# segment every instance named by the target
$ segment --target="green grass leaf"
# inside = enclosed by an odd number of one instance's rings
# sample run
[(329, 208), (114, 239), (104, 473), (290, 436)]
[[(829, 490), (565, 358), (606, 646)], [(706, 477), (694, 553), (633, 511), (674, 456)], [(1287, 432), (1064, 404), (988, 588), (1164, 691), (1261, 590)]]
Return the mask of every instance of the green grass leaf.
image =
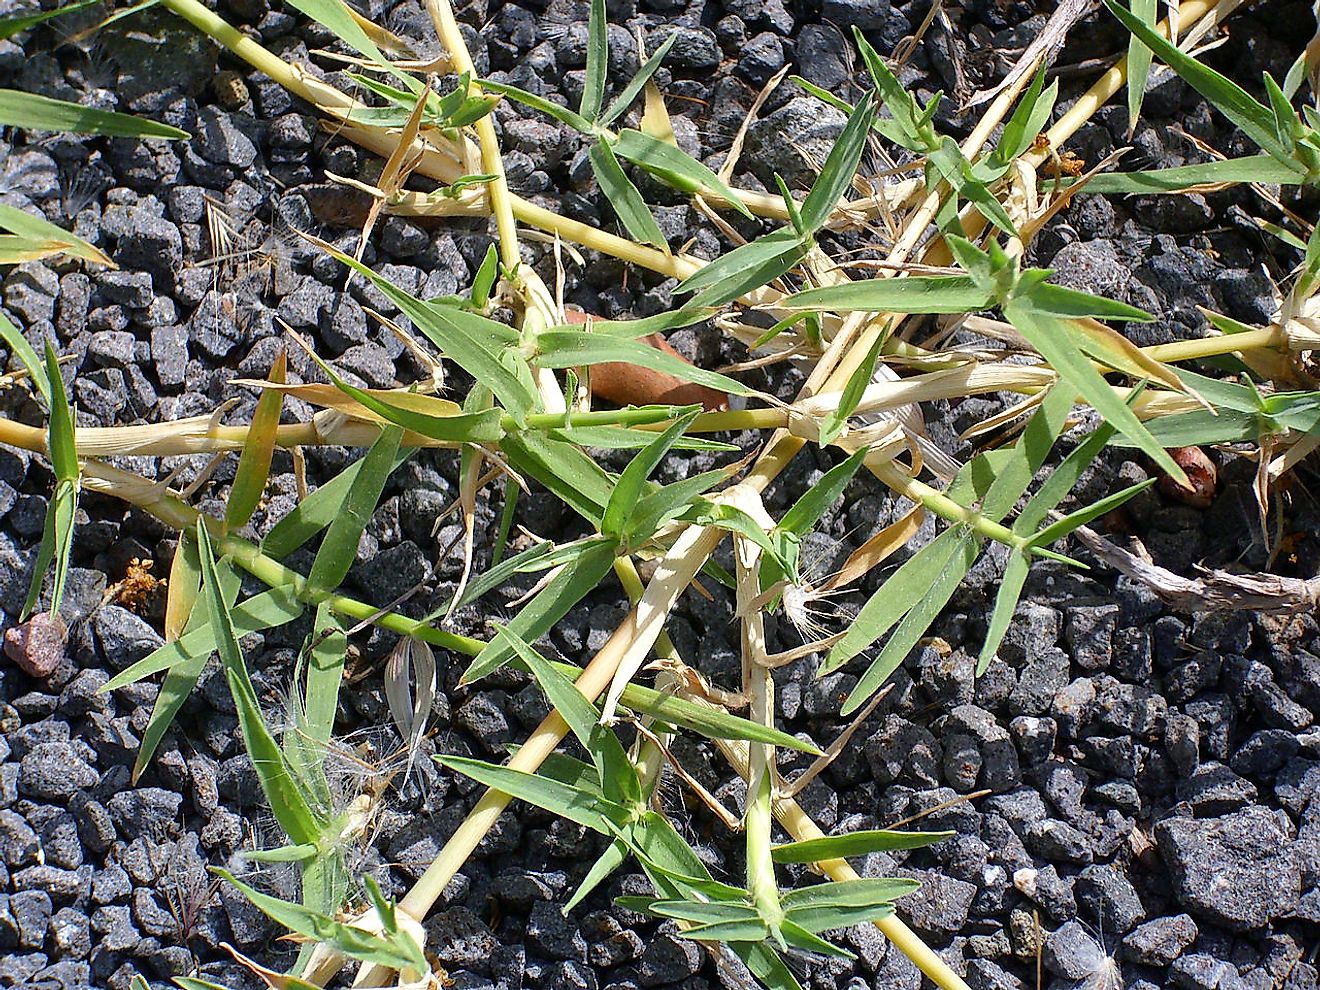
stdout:
[(608, 68), (608, 36), (605, 0), (591, 0), (588, 27), (587, 52), (582, 97), (578, 113), (584, 118), (593, 121), (598, 118), (604, 98)]
[(356, 558), (362, 533), (375, 510), (399, 448), (402, 430), (397, 427), (385, 427), (364, 458), (364, 467), (357, 476), (340, 506), (340, 511), (331, 522), (309, 572), (307, 583), (311, 593), (334, 591), (343, 581)]
[(874, 115), (873, 94), (867, 93), (852, 112), (843, 130), (831, 149), (816, 181), (801, 206), (800, 214), (803, 225), (811, 235), (823, 228), (834, 209), (850, 188), (865, 148)]
[[(343, 504), (363, 467), (364, 460), (359, 459), (302, 499), (297, 506), (279, 521), (262, 540), (261, 547), (263, 553), (279, 561), (305, 544), (340, 515)], [(391, 473), (411, 455), (411, 451), (402, 451), (388, 469)]]
[(635, 456), (631, 460), (619, 477), (603, 514), (600, 527), (602, 534), (620, 541), (630, 532), (629, 519), (645, 491), (649, 475), (691, 425), (699, 413), (694, 411), (678, 419)]
[(1234, 82), (1174, 46), (1138, 16), (1112, 0), (1105, 0), (1105, 6), (1136, 38), (1157, 55), (1186, 82), (1206, 99), (1271, 157), (1282, 163), (1294, 160), (1294, 146), (1280, 140), (1276, 133), (1274, 116), (1270, 108), (1262, 104)]
[(0, 339), (13, 356), (16, 356), (28, 373), (29, 378), (46, 401), (49, 409), (52, 398), (51, 384), (46, 372), (43, 362), (31, 345), (4, 313), (0, 310)]
[(529, 431), (505, 437), (501, 450), (516, 470), (537, 480), (582, 517), (598, 526), (613, 487), (613, 482), (602, 468), (577, 446)]
[(625, 129), (619, 133), (612, 150), (620, 157), (630, 161), (681, 191), (701, 194), (705, 197), (721, 200), (751, 220), (752, 215), (730, 187), (707, 167), (674, 145), (654, 138), (637, 130)]
[[(951, 137), (944, 136), (938, 147), (928, 153), (927, 160), (956, 193), (961, 198), (971, 203), (996, 227), (1012, 236), (1016, 236), (1016, 229), (1006, 211), (984, 181), (979, 178), (957, 144)], [(957, 224), (957, 210), (953, 207), (951, 214)], [(951, 201), (949, 207), (956, 206)]]
[(1030, 559), (1024, 552), (1013, 550), (1000, 580), (986, 634), (978, 660), (976, 676), (982, 676), (994, 658), (1010, 625), (1030, 570)]
[(382, 67), (389, 67), (390, 63), (350, 13), (348, 7), (340, 0), (287, 0), (291, 6), (328, 29), (343, 42), (366, 58)]
[[(939, 570), (929, 574), (925, 586), (917, 588), (901, 586), (890, 591), (902, 600), (910, 600), (913, 592), (917, 592), (917, 600), (906, 612), (880, 652), (862, 675), (841, 708), (841, 713), (846, 716), (857, 710), (875, 693), (921, 639), (952, 596), (974, 562), (979, 551), (979, 541), (973, 532), (954, 526), (955, 539), (950, 543), (950, 551)], [(897, 572), (876, 594), (881, 596), (898, 577)]]
[(887, 66), (859, 28), (853, 26), (853, 35), (868, 72), (874, 83), (882, 105), (888, 109), (893, 119), (896, 143), (917, 153), (925, 153), (931, 149), (933, 133), (927, 122), (923, 123), (924, 114), (907, 90)]
[(1026, 492), (1063, 430), (1073, 406), (1073, 397), (1068, 388), (1056, 385), (1045, 396), (1017, 442), (1011, 449), (1011, 454), (996, 465), (993, 480), (981, 499), (981, 513), (993, 521), (1000, 521)]
[[(663, 250), (668, 251), (668, 243), (640, 193), (626, 175), (606, 140), (602, 137), (590, 147), (589, 156), (593, 170), (602, 193), (606, 196), (623, 226), (634, 240), (650, 244)], [(604, 0), (594, 0), (598, 4)]]
[[(551, 430), (546, 432), (550, 438), (578, 446), (602, 449), (641, 449), (652, 443), (656, 435), (654, 431), (617, 426), (587, 426)], [(735, 452), (741, 450), (735, 445), (700, 437), (685, 437), (674, 443), (673, 450), (721, 452)]]
[(209, 536), (204, 521), (198, 520), (197, 537), (202, 574), (202, 597), (209, 619), (209, 625), (216, 633), (216, 644), (233, 699), (244, 744), (273, 815), (290, 840), (295, 844), (316, 843), (321, 836), (322, 824), (313, 813), (265, 722), (239, 646), (229, 607), (224, 600)]
[(1098, 500), (1094, 503), (1069, 514), (1042, 530), (1031, 539), (1032, 547), (1045, 547), (1069, 534), (1078, 528), (1114, 510), (1133, 497), (1153, 485), (1157, 479), (1152, 478), (1136, 484)]
[(894, 906), (889, 903), (878, 903), (870, 905), (835, 905), (829, 904), (806, 906), (786, 912), (786, 922), (797, 925), (806, 932), (844, 929), (858, 925), (876, 921), (888, 917), (894, 913)]
[(481, 263), (473, 279), (470, 299), (473, 307), (479, 310), (484, 310), (487, 305), (498, 274), (498, 254), (495, 246), (492, 242), (488, 247)]
[(181, 140), (189, 139), (191, 135), (177, 128), (130, 115), (84, 107), (77, 104), (11, 89), (0, 89), (0, 126), (12, 126), (37, 131), (103, 135), (113, 137), (153, 138)]
[(865, 358), (850, 375), (841, 394), (836, 408), (827, 412), (820, 425), (819, 432), (819, 444), (823, 446), (833, 443), (842, 433), (874, 378), (876, 367), (888, 335), (886, 331), (879, 335)]
[(1073, 387), (1110, 423), (1136, 443), (1138, 447), (1176, 480), (1185, 481), (1185, 475), (1165, 449), (1154, 438), (1131, 409), (1114, 391), (1086, 357), (1069, 338), (1067, 328), (1060, 325), (1061, 318), (1042, 312), (1028, 300), (1012, 299), (1003, 306), (1004, 317), (1027, 339), (1063, 380)]
[(48, 452), (56, 478), (55, 490), (48, 505), (31, 585), (21, 615), (25, 621), (36, 609), (47, 572), (53, 562), (54, 574), (48, 611), (53, 615), (59, 611), (71, 561), (72, 543), (81, 474), (77, 455), (74, 423), (57, 358), (48, 340), (45, 347), (45, 371), (50, 390), (50, 411), (47, 435)]
[(685, 512), (700, 495), (731, 476), (729, 468), (709, 471), (663, 486), (641, 498), (629, 517), (625, 542), (630, 547), (639, 547), (649, 540), (663, 524)]
[(841, 496), (863, 463), (867, 452), (862, 448), (829, 470), (797, 501), (788, 509), (776, 525), (776, 531), (805, 536), (816, 524), (824, 514)]
[(783, 308), (790, 310), (893, 313), (914, 314), (968, 313), (991, 308), (994, 304), (993, 296), (967, 276), (916, 276), (904, 278), (876, 278), (807, 290), (791, 295), (784, 301)]
[(1005, 124), (988, 164), (992, 172), (1001, 174), (1019, 157), (1030, 149), (1037, 135), (1043, 131), (1057, 99), (1058, 81), (1053, 81), (1048, 89), (1044, 89), (1045, 66), (1041, 65), (1028, 90), (1018, 102), (1009, 121)]
[(496, 82), (483, 78), (479, 82), (482, 89), (501, 94), (555, 119), (584, 134), (590, 133), (593, 128), (591, 121), (566, 107), (560, 105), (512, 85)]
[(698, 292), (690, 305), (715, 307), (724, 305), (788, 272), (805, 256), (807, 249), (791, 228), (783, 228), (740, 246), (709, 263), (683, 281), (675, 291), (679, 293)]
[(587, 366), (608, 362), (623, 362), (670, 374), (677, 378), (733, 394), (748, 396), (755, 394), (755, 390), (727, 376), (691, 365), (681, 359), (640, 341), (580, 331), (548, 330), (539, 334), (536, 339), (538, 351), (534, 361), (537, 366), (545, 368), (562, 368)]
[[(1153, 55), (1150, 48), (1142, 42), (1139, 36), (1133, 33), (1129, 40), (1127, 59), (1127, 103), (1129, 123), (1128, 134), (1134, 134), (1139, 119)], [(1151, 30), (1155, 29), (1158, 18), (1158, 0), (1131, 0), (1131, 15)]]
[(642, 805), (642, 792), (636, 769), (613, 731), (600, 723), (600, 712), (594, 704), (582, 695), (577, 686), (507, 627), (498, 627), (495, 638), (504, 640), (530, 670), (552, 706), (566, 722), (595, 765), (603, 795), (608, 800), (626, 807)]
[(60, 254), (113, 268), (116, 267), (111, 259), (93, 245), (43, 218), (11, 206), (0, 204), (0, 229), (7, 230), (18, 236), (20, 242), (29, 242), (44, 249), (46, 254)]
[[(192, 657), (208, 655), (217, 648), (218, 637), (215, 628), (208, 621), (196, 629), (191, 629), (177, 640), (163, 645), (115, 676), (102, 688), (102, 692), (113, 691), (164, 670), (170, 669)], [(234, 631), (239, 637), (288, 623), (301, 615), (304, 609), (290, 587), (282, 586), (253, 596), (233, 608), (230, 617)]]
[(654, 74), (677, 39), (679, 35), (675, 32), (670, 34), (661, 45), (647, 60), (641, 67), (639, 71), (617, 96), (599, 120), (600, 127), (608, 127), (627, 111), (642, 90), (645, 84)]
[(417, 966), (419, 951), (413, 942), (413, 952), (400, 943), (409, 937), (404, 934), (392, 941), (340, 922), (304, 906), (269, 896), (244, 883), (222, 868), (212, 867), (214, 872), (235, 886), (257, 908), (277, 923), (294, 932), (326, 945), (353, 959), (398, 970), (406, 970)]
[(650, 716), (666, 724), (683, 728), (709, 739), (729, 739), (763, 743), (779, 748), (821, 756), (820, 750), (813, 744), (771, 727), (631, 682), (625, 689), (621, 699), (622, 706), (634, 712)]
[[(168, 669), (156, 699), (146, 728), (143, 732), (133, 768), (132, 779), (135, 783), (149, 764), (161, 740), (196, 685), (210, 657), (211, 649), (206, 649), (185, 657)], [(232, 607), (240, 588), (240, 576), (227, 561), (216, 564), (222, 597), (228, 607)], [(188, 558), (188, 574), (195, 567), (200, 590), (200, 562), (195, 536), (184, 532), (176, 552)], [(208, 622), (206, 607), (192, 609), (182, 634), (207, 628)], [(176, 578), (171, 570), (171, 587)]]
[(300, 658), (299, 675), (305, 674), (301, 725), (298, 735), (313, 744), (316, 752), (314, 765), (307, 768), (309, 772), (323, 762), (326, 747), (331, 739), (345, 667), (347, 644), (346, 632), (341, 622), (323, 601), (318, 607), (311, 634)]
[(412, 406), (430, 404), (434, 398), (423, 394), (390, 390), (371, 392), (349, 384), (318, 356), (309, 351), (310, 355), (340, 391), (388, 422), (422, 436), (439, 441), (469, 443), (496, 443), (503, 437), (502, 412), (491, 407), (478, 412), (448, 415), (437, 415), (421, 411)]
[(1029, 294), (1032, 306), (1039, 311), (1048, 315), (1072, 319), (1088, 317), (1099, 319), (1135, 322), (1151, 322), (1154, 318), (1151, 314), (1132, 306), (1097, 295), (1052, 284), (1042, 283), (1031, 287)]
[(1300, 167), (1284, 164), (1267, 155), (1260, 155), (1132, 173), (1102, 173), (1095, 176), (1087, 183), (1083, 193), (1106, 194), (1154, 194), (1177, 193), (1198, 185), (1210, 183), (1260, 183), (1287, 185), (1298, 185), (1304, 180), (1304, 172)]
[[(582, 543), (582, 548), (510, 621), (507, 628), (526, 642), (535, 642), (602, 581), (612, 568), (618, 545), (611, 538)], [(462, 676), (461, 683), (470, 683), (487, 675), (507, 663), (514, 654), (507, 637), (490, 642), (476, 657)]]
[(658, 917), (686, 921), (696, 925), (747, 921), (760, 922), (760, 917), (755, 908), (745, 903), (710, 902), (640, 898), (620, 898), (615, 902), (629, 909)]
[(596, 860), (583, 878), (574, 892), (565, 903), (562, 910), (566, 914), (570, 913), (580, 904), (626, 861), (630, 849), (620, 840), (615, 839)]
[(912, 832), (878, 829), (860, 831), (784, 844), (773, 847), (772, 856), (775, 863), (818, 863), (834, 859), (845, 859), (875, 852), (921, 848), (952, 837), (955, 832)]
[[(269, 474), (282, 407), (282, 393), (276, 389), (265, 389), (259, 398), (240, 457), (226, 506), (225, 523), (227, 531), (239, 529), (249, 521), (264, 493)], [(287, 361), (285, 352), (281, 350), (272, 366), (269, 377), (272, 382), (282, 384), (285, 379)]]
[(895, 625), (921, 598), (954, 556), (964, 538), (958, 527), (950, 527), (907, 560), (889, 577), (866, 603), (853, 621), (842, 639), (833, 646), (821, 668), (821, 675), (837, 669), (868, 648)]
[(100, 0), (80, 0), (55, 9), (0, 19), (0, 40), (8, 39), (21, 32), (29, 29), (50, 19), (80, 10), (97, 4)]
[(380, 289), (444, 355), (459, 365), (474, 379), (488, 386), (508, 412), (520, 423), (538, 406), (539, 400), (530, 370), (515, 351), (519, 336), (512, 328), (455, 307), (428, 303), (395, 286), (391, 282), (324, 241), (309, 237), (310, 241), (365, 277)]
[(627, 816), (624, 810), (596, 795), (542, 776), (463, 757), (436, 755), (435, 760), (446, 768), (463, 774), (492, 789), (527, 802), (589, 829), (610, 836), (615, 829), (624, 827)]
[(786, 911), (790, 911), (815, 906), (854, 907), (866, 907), (879, 903), (891, 902), (918, 889), (920, 885), (917, 881), (903, 878), (864, 878), (852, 880), (824, 883), (802, 887), (782, 894), (781, 902)]

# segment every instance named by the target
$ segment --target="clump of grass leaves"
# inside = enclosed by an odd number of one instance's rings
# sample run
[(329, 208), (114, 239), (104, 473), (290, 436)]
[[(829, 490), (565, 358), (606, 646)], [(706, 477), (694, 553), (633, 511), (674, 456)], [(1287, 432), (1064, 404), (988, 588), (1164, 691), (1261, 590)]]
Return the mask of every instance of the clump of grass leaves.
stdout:
[[(919, 105), (860, 31), (855, 38), (872, 85), (854, 105), (797, 80), (848, 118), (809, 191), (748, 192), (729, 185), (737, 150), (718, 174), (678, 149), (655, 78), (672, 38), (608, 102), (605, 0), (591, 2), (583, 95), (576, 110), (476, 75), (447, 0), (425, 0), (446, 55), (423, 63), (399, 40), (336, 0), (293, 2), (345, 44), (363, 97), (348, 96), (284, 63), (195, 0), (158, 2), (319, 109), (341, 134), (388, 157), (377, 186), (343, 178), (372, 196), (363, 243), (381, 214), (493, 217), (499, 233), (466, 296), (421, 300), (330, 245), (310, 239), (381, 291), (440, 356), (403, 334), (433, 374), (410, 388), (356, 388), (293, 332), (328, 382), (289, 384), (282, 353), (263, 380), (252, 421), (232, 426), (207, 418), (118, 430), (77, 429), (55, 349), (40, 353), (1, 315), (0, 334), (16, 365), (2, 383), (27, 386), (46, 411), (46, 430), (0, 419), (0, 441), (46, 453), (56, 480), (24, 615), (60, 611), (80, 489), (113, 494), (152, 513), (182, 534), (169, 573), (164, 646), (111, 679), (105, 690), (164, 677), (133, 771), (141, 775), (213, 655), (218, 655), (246, 747), (284, 844), (245, 852), (247, 861), (297, 871), (299, 899), (277, 898), (229, 871), (221, 875), (301, 942), (297, 960), (286, 975), (234, 953), (271, 987), (318, 987), (355, 959), (358, 985), (438, 986), (420, 921), (511, 800), (522, 799), (598, 833), (606, 844), (564, 909), (571, 910), (631, 858), (655, 890), (621, 905), (677, 924), (685, 937), (728, 950), (771, 990), (798, 990), (787, 955), (848, 957), (831, 932), (873, 922), (941, 988), (966, 984), (894, 914), (910, 880), (857, 877), (847, 858), (938, 843), (946, 833), (882, 829), (825, 836), (793, 798), (843, 747), (989, 543), (1007, 547), (1007, 562), (988, 620), (977, 669), (991, 663), (1012, 619), (1034, 559), (1083, 566), (1056, 549), (1061, 540), (1144, 489), (1143, 483), (1062, 512), (1077, 479), (1109, 443), (1138, 449), (1176, 480), (1184, 477), (1168, 448), (1209, 443), (1257, 457), (1262, 519), (1270, 484), (1315, 448), (1320, 409), (1307, 355), (1320, 343), (1320, 234), (1290, 211), (1262, 225), (1302, 255), (1270, 325), (1253, 327), (1207, 312), (1215, 333), (1202, 339), (1137, 349), (1108, 324), (1152, 319), (1150, 313), (1059, 285), (1021, 262), (1036, 232), (1075, 195), (1177, 192), (1207, 184), (1320, 182), (1320, 116), (1298, 96), (1317, 69), (1311, 45), (1279, 84), (1265, 76), (1265, 104), (1185, 51), (1210, 22), (1207, 4), (1184, 4), (1175, 44), (1151, 0), (1107, 7), (1132, 32), (1127, 61), (1053, 121), (1058, 87), (1033, 60), (1020, 66), (961, 145), (935, 125), (942, 96)], [(439, 649), (470, 658), (465, 682), (514, 666), (537, 682), (553, 712), (504, 765), (440, 753), (438, 763), (489, 788), (413, 889), (396, 905), (351, 868), (353, 846), (370, 836), (379, 790), (343, 794), (329, 767), (350, 635), (370, 623), (398, 635), (385, 690), (411, 768), (425, 737)], [(420, 620), (358, 601), (341, 590), (391, 473), (421, 448), (458, 449), (464, 568), (451, 598)], [(1133, 126), (1154, 59), (1178, 73), (1262, 149), (1259, 155), (1149, 172), (1038, 176), (1062, 144), (1126, 79)], [(489, 111), (503, 98), (554, 118), (584, 135), (594, 176), (626, 237), (558, 216), (509, 192)], [(518, 259), (518, 223), (678, 280), (682, 307), (643, 320), (567, 322), (558, 296)], [(713, 317), (755, 350), (811, 364), (803, 395), (788, 403), (651, 347), (642, 339)], [(664, 633), (670, 611), (697, 576), (733, 597), (741, 634), (742, 683), (711, 685)], [(719, 209), (780, 224), (708, 263), (672, 250), (629, 169)], [(847, 732), (822, 747), (776, 727), (773, 670), (819, 652), (819, 671), (854, 670)], [(801, 559), (804, 542), (864, 469), (915, 507), (860, 546), (833, 575), (816, 575)], [(1018, 393), (1020, 402), (975, 431), (1007, 435), (962, 465), (937, 457), (924, 481), (920, 403), (987, 392)], [(590, 371), (606, 361), (633, 364), (748, 400), (744, 409), (717, 412), (648, 402), (613, 410), (590, 407)], [(742, 885), (712, 875), (653, 797), (665, 765), (746, 840)], [(202, 515), (165, 486), (111, 466), (111, 455), (238, 451), (223, 517)], [(274, 450), (343, 443), (366, 452), (253, 541), (246, 534), (267, 486)], [(625, 621), (583, 667), (547, 659), (533, 645), (613, 572), (634, 606)], [(0, 125), (168, 140), (187, 136), (162, 124), (0, 90)], [(276, 722), (263, 709), (240, 644), (245, 637), (312, 615), (289, 690), (288, 717)], [(34, 214), (0, 206), (0, 265), (57, 257), (110, 266), (104, 253)], [(510, 551), (518, 492), (537, 482), (590, 525), (590, 536)], [(726, 810), (675, 761), (670, 740), (681, 731), (712, 740), (748, 785), (742, 812)], [(758, 456), (662, 486), (650, 478), (675, 450), (736, 451), (710, 435), (746, 429), (771, 431)], [(519, 575), (538, 575), (537, 587), (486, 641), (451, 632), (449, 618)], [(775, 520), (760, 495), (805, 445), (838, 450), (837, 464)], [(853, 587), (913, 539), (927, 515), (943, 522), (937, 536), (893, 568), (845, 626), (820, 604)], [(895, 235), (878, 268), (851, 268), (830, 257), (835, 230), (875, 222)], [(473, 574), (477, 500), (503, 479), (503, 508), (489, 568)], [(870, 187), (858, 169), (873, 143), (912, 160), (920, 178)], [(973, 349), (912, 342), (929, 316), (961, 322), (991, 342)], [(765, 613), (780, 612), (802, 631), (802, 644), (769, 653)], [(1082, 402), (1098, 423), (1045, 472)], [(0, 37), (16, 36), (88, 3), (0, 21)], [(460, 404), (438, 394), (446, 361), (477, 382)], [(778, 866), (813, 863), (829, 880), (785, 890)], [(618, 475), (605, 471), (591, 454), (602, 447), (635, 451)], [(281, 424), (286, 394), (320, 409), (309, 422)], [(814, 760), (792, 783), (778, 776), (781, 749)], [(1206, 357), (1231, 371), (1216, 378), (1173, 367)], [(733, 541), (734, 574), (710, 556), (725, 538)], [(297, 550), (317, 546), (305, 575), (286, 563)], [(240, 599), (241, 574), (257, 577), (267, 589)], [(410, 191), (413, 173), (440, 182), (437, 193)], [(586, 761), (556, 751), (571, 733)], [(186, 990), (212, 990), (204, 979), (179, 977)], [(637, 683), (650, 660), (656, 686)]]

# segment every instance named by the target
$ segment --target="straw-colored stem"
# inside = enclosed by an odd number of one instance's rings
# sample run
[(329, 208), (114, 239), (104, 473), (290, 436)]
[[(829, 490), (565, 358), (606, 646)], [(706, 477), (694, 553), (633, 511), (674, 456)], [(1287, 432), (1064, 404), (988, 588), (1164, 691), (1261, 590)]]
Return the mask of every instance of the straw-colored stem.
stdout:
[[(484, 172), (495, 177), (487, 184), (488, 197), (497, 225), (501, 260), (506, 270), (512, 274), (520, 263), (517, 232), (507, 181), (497, 138), (491, 117), (485, 114), (475, 124)], [(480, 94), (480, 87), (473, 81), (477, 74), (469, 52), (454, 16), (449, 0), (424, 0), (424, 4), (434, 23), (441, 43), (448, 52), (455, 72), (460, 75), (467, 74), (469, 93)]]
[[(213, 528), (213, 537), (221, 554), (230, 556), (239, 566), (271, 587), (289, 587), (300, 600), (326, 604), (339, 615), (359, 621), (367, 621), (398, 634), (412, 635), (444, 648), (474, 656), (486, 645), (481, 641), (420, 624), (417, 620), (391, 611), (385, 611), (342, 594), (318, 592), (310, 589), (304, 576), (262, 552), (258, 546), (238, 536), (222, 533), (218, 519)], [(83, 485), (86, 490), (114, 496), (139, 507), (173, 529), (186, 531), (195, 527), (201, 515), (197, 510), (170, 494), (164, 487), (133, 474), (95, 460), (82, 462)], [(45, 431), (0, 418), (0, 443), (43, 454), (47, 453)]]
[[(943, 990), (970, 990), (966, 982), (934, 951), (895, 914), (873, 922), (883, 935), (910, 959), (926, 977)], [(774, 816), (796, 841), (824, 838), (825, 834), (795, 799), (775, 793), (772, 803)], [(736, 773), (747, 774), (750, 757), (748, 744), (740, 740), (715, 740), (715, 742)], [(832, 859), (817, 862), (815, 866), (836, 882), (860, 879), (859, 875), (845, 859)], [(701, 698), (688, 695), (688, 699), (699, 704), (710, 704)]]
[[(493, 825), (512, 798), (488, 789), (477, 804), (448, 840), (436, 859), (399, 904), (399, 908), (415, 918), (423, 918)], [(644, 628), (638, 623), (639, 609), (635, 607), (591, 660), (575, 683), (584, 697), (593, 700), (606, 691), (621, 663), (636, 651), (650, 649), (661, 631), (652, 624)], [(568, 727), (558, 713), (552, 711), (508, 762), (508, 767), (533, 774), (567, 734)], [(656, 597), (665, 599), (666, 612), (696, 574), (722, 537), (718, 530), (704, 530), (694, 549), (676, 560), (667, 584)], [(323, 982), (333, 973), (328, 967), (306, 976), (314, 982)], [(375, 969), (365, 979), (381, 981), (389, 976), (383, 970)], [(381, 986), (382, 982), (360, 982), (360, 986)], [(656, 588), (653, 581), (647, 592)]]
[(1166, 364), (1259, 349), (1273, 349), (1286, 351), (1288, 347), (1286, 336), (1282, 328), (1276, 325), (1237, 333), (1151, 345), (1143, 348), (1144, 355)]

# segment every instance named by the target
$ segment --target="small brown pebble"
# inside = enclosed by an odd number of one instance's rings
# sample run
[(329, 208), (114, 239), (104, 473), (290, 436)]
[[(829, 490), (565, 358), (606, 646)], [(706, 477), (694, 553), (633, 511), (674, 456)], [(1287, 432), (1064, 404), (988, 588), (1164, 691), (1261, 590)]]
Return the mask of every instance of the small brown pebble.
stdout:
[(34, 614), (26, 623), (4, 630), (4, 652), (22, 671), (35, 678), (44, 678), (49, 676), (64, 658), (67, 629), (58, 616), (52, 617), (48, 612)]
[[(728, 395), (706, 386), (684, 381), (670, 374), (623, 362), (605, 362), (591, 367), (590, 383), (592, 395), (620, 406), (659, 404), (685, 405), (699, 404), (708, 412), (728, 409)], [(661, 334), (650, 334), (639, 339), (643, 342), (690, 365), (688, 360), (673, 348)], [(565, 315), (569, 323), (586, 325), (589, 315), (579, 310), (566, 309)]]
[(1186, 475), (1191, 487), (1182, 487), (1169, 475), (1161, 473), (1158, 483), (1159, 490), (1167, 496), (1197, 508), (1208, 508), (1213, 502), (1217, 485), (1217, 468), (1213, 460), (1200, 447), (1187, 446), (1168, 449), (1171, 456)]

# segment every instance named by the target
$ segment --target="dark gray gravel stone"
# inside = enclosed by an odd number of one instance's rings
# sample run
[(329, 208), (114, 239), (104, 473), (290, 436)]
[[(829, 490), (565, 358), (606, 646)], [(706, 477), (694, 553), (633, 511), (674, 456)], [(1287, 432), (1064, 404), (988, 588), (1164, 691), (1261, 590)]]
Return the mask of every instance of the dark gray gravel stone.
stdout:
[(436, 914), (425, 922), (428, 947), (432, 947), (442, 964), (451, 969), (463, 968), (487, 973), (491, 956), (497, 944), (495, 937), (478, 916), (466, 908), (456, 907)]
[(563, 915), (558, 904), (542, 901), (538, 901), (532, 904), (526, 930), (530, 945), (552, 959), (576, 961), (583, 964), (587, 961), (587, 942), (574, 920)]
[(1123, 941), (1123, 948), (1126, 958), (1138, 963), (1155, 966), (1168, 966), (1195, 942), (1199, 933), (1196, 925), (1190, 915), (1181, 914), (1152, 920), (1141, 925), (1127, 935)]
[(1259, 778), (1272, 774), (1286, 764), (1301, 748), (1296, 734), (1284, 729), (1263, 729), (1252, 734), (1232, 756), (1230, 766), (1233, 771), (1245, 777)]
[(74, 746), (66, 742), (48, 742), (37, 745), (22, 758), (18, 780), (18, 789), (21, 794), (41, 801), (66, 801), (82, 790), (93, 787), (99, 781), (99, 775), (82, 757)]
[(1220, 960), (1207, 953), (1192, 953), (1181, 957), (1172, 964), (1169, 971), (1170, 985), (1181, 990), (1217, 990), (1221, 988), (1238, 986), (1237, 970), (1231, 963)]
[(143, 205), (133, 210), (126, 215), (113, 256), (121, 269), (147, 271), (162, 285), (172, 284), (174, 273), (182, 266), (183, 258), (182, 238), (178, 227)]
[(846, 55), (848, 43), (839, 29), (830, 23), (804, 25), (798, 35), (796, 42), (798, 70), (808, 81), (833, 92), (850, 78)]
[(22, 816), (11, 810), (0, 810), (0, 862), (11, 868), (19, 868), (38, 862), (40, 844), (36, 833)]
[(1200, 764), (1187, 779), (1178, 783), (1177, 794), (1179, 800), (1186, 801), (1199, 817), (1212, 817), (1236, 810), (1256, 801), (1257, 789), (1251, 782), (1239, 776), (1223, 764), (1214, 761)]
[(1074, 892), (1080, 908), (1086, 912), (1098, 928), (1115, 937), (1122, 936), (1147, 916), (1139, 895), (1123, 869), (1113, 864), (1098, 864), (1082, 869), (1074, 884)]
[(178, 816), (182, 803), (182, 794), (161, 788), (150, 787), (122, 791), (111, 795), (106, 804), (112, 820), (120, 834), (128, 838), (148, 837), (158, 840), (163, 839), (176, 829)]
[(52, 947), (65, 959), (74, 960), (84, 959), (91, 953), (92, 941), (89, 917), (85, 912), (71, 907), (63, 907), (52, 916), (49, 925), (49, 936)]
[(898, 912), (915, 929), (934, 938), (947, 939), (961, 932), (967, 922), (973, 900), (977, 892), (976, 886), (938, 871), (920, 871), (898, 870), (895, 874), (917, 880), (922, 884), (917, 891), (903, 897), (897, 903)]
[[(1069, 921), (1047, 936), (1043, 944), (1042, 960), (1047, 971), (1070, 980), (1083, 980), (1103, 971), (1108, 964), (1108, 959), (1103, 948), (1085, 927), (1078, 921)], [(1108, 985), (1098, 982), (1099, 987)]]
[(644, 987), (655, 987), (679, 983), (693, 976), (701, 969), (703, 954), (697, 943), (666, 932), (654, 938), (647, 946), (638, 966), (638, 985)]
[(1293, 846), (1293, 826), (1283, 814), (1256, 805), (1220, 818), (1200, 821), (1186, 818), (1166, 819), (1158, 824), (1155, 833), (1160, 854), (1169, 869), (1174, 897), (1193, 914), (1233, 931), (1244, 931), (1261, 926), (1295, 909), (1300, 899), (1301, 870)]
[(184, 327), (175, 325), (154, 326), (151, 331), (150, 346), (151, 358), (159, 384), (164, 388), (171, 389), (181, 386), (185, 383), (185, 375), (188, 359), (188, 333)]
[(164, 644), (163, 640), (153, 627), (136, 614), (116, 605), (107, 605), (98, 610), (93, 621), (93, 627), (103, 654), (114, 670), (122, 670), (130, 666)]
[(1083, 864), (1092, 862), (1093, 854), (1088, 837), (1079, 830), (1065, 822), (1054, 819), (1047, 819), (1030, 825), (1023, 839), (1030, 851), (1051, 862)]

